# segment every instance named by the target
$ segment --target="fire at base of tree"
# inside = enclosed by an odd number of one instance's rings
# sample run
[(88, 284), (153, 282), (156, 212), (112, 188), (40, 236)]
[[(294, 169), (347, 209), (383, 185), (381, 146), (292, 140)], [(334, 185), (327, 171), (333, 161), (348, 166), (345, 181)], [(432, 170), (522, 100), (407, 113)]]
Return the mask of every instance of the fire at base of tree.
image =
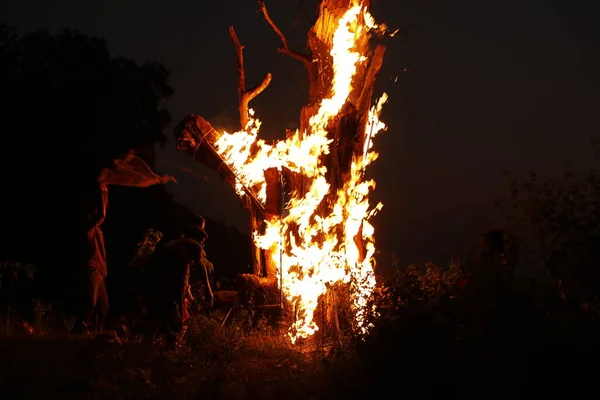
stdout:
[(325, 0), (320, 3), (317, 19), (308, 36), (308, 55), (290, 49), (286, 38), (269, 15), (265, 2), (260, 2), (262, 13), (282, 42), (280, 51), (304, 63), (309, 81), (309, 99), (300, 116), (300, 129), (295, 132), (287, 132), (286, 138), (271, 145), (257, 137), (261, 123), (248, 106), (249, 102), (267, 87), (272, 78), (271, 73), (254, 89), (246, 90), (243, 54), (241, 45), (232, 26), (230, 32), (238, 59), (239, 110), (241, 130), (235, 133), (218, 132), (202, 117), (192, 114), (177, 126), (178, 148), (221, 174), (222, 178), (233, 186), (248, 213), (250, 229), (253, 235), (253, 271), (257, 278), (247, 278), (263, 287), (279, 287), (281, 307), (285, 307), (292, 319), (289, 335), (292, 340), (311, 337), (320, 328), (315, 318), (318, 307), (331, 323), (341, 293), (347, 293), (343, 300), (352, 304), (353, 314), (352, 325), (364, 334), (369, 328), (364, 322), (367, 314), (375, 311), (366, 308), (375, 283), (373, 256), (375, 252), (374, 228), (369, 220), (383, 205), (370, 205), (369, 193), (375, 186), (375, 182), (365, 176), (367, 166), (378, 157), (372, 149), (374, 137), (386, 126), (377, 118), (387, 98), (385, 92), (374, 106), (371, 101), (376, 79), (382, 64), (385, 48), (381, 43), (373, 49), (372, 40), (392, 35), (385, 25), (376, 23), (368, 10), (368, 2), (355, 1)]

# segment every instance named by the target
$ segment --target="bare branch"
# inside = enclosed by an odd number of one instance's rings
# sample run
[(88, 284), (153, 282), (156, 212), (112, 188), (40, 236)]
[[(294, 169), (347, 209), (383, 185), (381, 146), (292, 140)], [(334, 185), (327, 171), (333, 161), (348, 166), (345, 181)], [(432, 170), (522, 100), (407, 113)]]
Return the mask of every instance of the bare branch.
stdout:
[(268, 72), (260, 84), (250, 90), (246, 90), (245, 76), (245, 72), (243, 58), (243, 50), (244, 46), (240, 43), (233, 26), (230, 26), (229, 32), (235, 47), (238, 67), (237, 69), (238, 79), (238, 89), (239, 113), (241, 129), (244, 130), (248, 122), (248, 103), (267, 88), (273, 76)]
[[(245, 73), (243, 59), (243, 47), (239, 41), (233, 26), (229, 26), (229, 33), (232, 40), (235, 48), (237, 61), (238, 89), (238, 93), (240, 100), (243, 95), (245, 91)], [(244, 127), (242, 125), (242, 130)]]
[(260, 84), (253, 88), (249, 90), (244, 92), (240, 99), (240, 118), (242, 126), (243, 130), (248, 122), (248, 106), (249, 102), (261, 93), (269, 84), (272, 78), (272, 74), (267, 73), (263, 80)]
[(313, 67), (313, 63), (312, 59), (308, 56), (295, 51), (290, 48), (286, 38), (281, 31), (274, 22), (269, 15), (264, 0), (258, 0), (262, 12), (266, 20), (281, 40), (282, 45), (277, 51), (297, 59), (303, 62), (310, 71)]

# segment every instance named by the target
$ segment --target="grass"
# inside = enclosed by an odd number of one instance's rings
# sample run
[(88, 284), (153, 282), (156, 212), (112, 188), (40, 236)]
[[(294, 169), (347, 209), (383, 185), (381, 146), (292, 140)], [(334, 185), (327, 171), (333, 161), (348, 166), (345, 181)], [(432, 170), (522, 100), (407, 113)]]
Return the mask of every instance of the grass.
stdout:
[[(513, 398), (553, 395), (587, 399), (598, 372), (600, 319), (597, 311), (561, 300), (552, 290), (530, 291), (524, 283), (501, 284), (502, 278), (485, 278), (493, 268), (474, 268), (467, 286), (460, 290), (453, 284), (459, 276), (451, 271), (427, 265), (423, 268), (409, 267), (381, 280), (374, 296), (381, 316), (373, 320), (375, 325), (363, 343), (345, 332), (339, 344), (331, 328), (323, 343), (320, 331), (310, 340), (292, 345), (284, 334), (285, 330), (269, 322), (274, 320), (242, 308), (225, 318), (226, 312), (218, 311), (211, 318), (196, 316), (190, 320), (184, 339), (175, 350), (167, 350), (163, 343), (145, 344), (127, 330), (95, 337), (73, 337), (66, 333), (73, 323), (40, 302), (36, 303), (37, 320), (34, 335), (25, 335), (15, 319), (0, 313), (0, 358), (1, 398), (114, 399), (138, 398), (175, 399), (332, 399), (375, 398), (417, 394), (427, 398), (441, 394), (446, 397), (476, 398), (509, 395)], [(342, 316), (347, 310), (340, 306), (338, 311)], [(126, 326), (136, 326), (134, 317)]]
[(333, 356), (326, 354), (313, 343), (294, 347), (278, 329), (261, 326), (250, 329), (238, 318), (221, 328), (221, 314), (211, 318), (197, 317), (190, 323), (184, 340), (176, 350), (167, 350), (160, 342), (153, 345), (143, 344), (134, 336), (121, 341), (110, 335), (100, 335), (95, 338), (70, 337), (64, 332), (57, 331), (31, 335), (13, 334), (3, 336), (0, 341), (2, 392), (8, 398), (114, 399), (136, 398), (205, 399), (259, 399), (281, 398), (292, 399), (335, 398), (332, 384), (335, 378), (331, 368)]

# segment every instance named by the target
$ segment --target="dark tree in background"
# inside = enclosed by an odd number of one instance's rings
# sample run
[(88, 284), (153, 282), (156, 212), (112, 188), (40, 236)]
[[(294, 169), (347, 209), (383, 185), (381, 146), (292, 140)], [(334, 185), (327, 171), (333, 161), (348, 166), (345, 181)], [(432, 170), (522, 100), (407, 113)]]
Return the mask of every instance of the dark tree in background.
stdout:
[[(161, 101), (169, 97), (174, 90), (168, 85), (168, 71), (159, 63), (147, 63), (140, 66), (133, 61), (120, 57), (111, 57), (104, 40), (73, 31), (66, 30), (53, 35), (45, 31), (19, 36), (5, 26), (2, 30), (2, 36), (11, 38), (3, 40), (1, 68), (3, 107), (2, 111), (4, 138), (11, 144), (25, 145), (37, 155), (44, 155), (48, 165), (56, 161), (55, 156), (81, 152), (88, 156), (93, 154), (103, 159), (114, 156), (130, 148), (134, 148), (164, 140), (163, 130), (170, 121), (170, 114), (160, 106)], [(58, 152), (53, 155), (39, 150)]]
[(3, 231), (21, 243), (24, 235), (39, 242), (51, 239), (54, 230), (66, 225), (72, 200), (76, 199), (77, 187), (84, 179), (92, 179), (93, 174), (113, 158), (129, 150), (153, 145), (164, 140), (163, 129), (169, 124), (170, 114), (159, 104), (174, 91), (168, 84), (168, 71), (157, 62), (140, 65), (121, 57), (111, 57), (104, 40), (68, 30), (54, 34), (44, 31), (21, 35), (4, 25), (0, 31), (0, 93), (3, 105), (0, 110), (2, 186), (4, 206), (2, 212)]
[[(138, 64), (122, 57), (112, 57), (104, 40), (69, 30), (53, 34), (43, 30), (21, 35), (3, 25), (0, 29), (0, 95), (2, 99), (0, 110), (0, 164), (2, 176), (2, 207), (0, 211), (1, 259), (33, 262), (41, 271), (42, 281), (56, 287), (67, 286), (73, 264), (71, 258), (77, 226), (74, 210), (79, 200), (78, 187), (96, 177), (97, 172), (114, 158), (132, 149), (152, 164), (152, 146), (165, 140), (163, 131), (170, 121), (170, 115), (160, 104), (174, 92), (168, 83), (168, 71), (158, 63)], [(114, 224), (107, 219), (106, 234), (108, 246), (116, 242), (127, 248), (139, 241), (144, 229), (154, 224), (152, 209), (165, 207), (170, 198), (163, 187), (145, 191), (118, 191), (109, 195), (109, 215), (114, 214), (112, 208), (128, 210), (131, 217)]]
[[(134, 61), (111, 55), (104, 40), (68, 29), (54, 34), (43, 30), (21, 35), (8, 26), (0, 25), (0, 155), (2, 207), (0, 211), (0, 260), (33, 262), (41, 271), (43, 281), (59, 289), (67, 283), (71, 266), (72, 236), (76, 225), (72, 212), (78, 200), (78, 187), (86, 180), (93, 179), (98, 170), (115, 157), (133, 149), (154, 168), (154, 144), (164, 144), (164, 130), (170, 122), (170, 115), (160, 104), (174, 92), (168, 82), (169, 73), (160, 63), (151, 62), (140, 65)], [(104, 226), (109, 264), (109, 291), (125, 293), (131, 288), (133, 276), (127, 266), (147, 228), (157, 229), (165, 233), (164, 240), (178, 236), (193, 213), (186, 207), (174, 201), (164, 185), (147, 188), (110, 187), (109, 208)], [(226, 251), (248, 241), (240, 232), (228, 230), (226, 224), (208, 219), (207, 224), (210, 236), (206, 247), (216, 267), (227, 275), (233, 275), (248, 264), (248, 251), (243, 245), (239, 252)], [(119, 301), (113, 303), (114, 309), (119, 307)]]
[(600, 171), (597, 166), (586, 169), (574, 169), (567, 164), (560, 176), (543, 179), (532, 172), (528, 179), (520, 181), (511, 177), (511, 195), (500, 204), (514, 229), (522, 237), (529, 242), (529, 250), (534, 256), (530, 258), (530, 262), (542, 266), (549, 277), (553, 279), (567, 301), (577, 305), (598, 309), (600, 297), (600, 219)]

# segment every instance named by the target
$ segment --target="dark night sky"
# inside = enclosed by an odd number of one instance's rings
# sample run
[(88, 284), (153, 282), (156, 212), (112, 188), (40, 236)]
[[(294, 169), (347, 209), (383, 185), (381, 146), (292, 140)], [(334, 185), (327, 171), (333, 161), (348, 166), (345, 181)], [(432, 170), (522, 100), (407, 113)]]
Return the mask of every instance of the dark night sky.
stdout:
[[(384, 202), (384, 208), (374, 221), (383, 262), (393, 250), (403, 263), (428, 260), (477, 242), (477, 230), (494, 222), (494, 198), (507, 192), (507, 182), (501, 171), (509, 169), (520, 175), (533, 168), (546, 173), (556, 171), (566, 159), (585, 164), (590, 158), (589, 140), (600, 130), (599, 96), (598, 27), (592, 11), (593, 1), (525, 0), (437, 0), (375, 0), (371, 10), (376, 18), (396, 28), (419, 24), (409, 35), (388, 41), (388, 50), (376, 95), (385, 90), (391, 95), (382, 118), (390, 127), (375, 140), (382, 156), (371, 168), (379, 186), (373, 197)], [(112, 52), (141, 61), (160, 60), (170, 71), (175, 93), (166, 105), (176, 123), (187, 113), (198, 112), (218, 126), (237, 128), (235, 55), (226, 29), (233, 23), (245, 48), (248, 86), (256, 84), (268, 70), (275, 76), (269, 88), (252, 103), (263, 123), (263, 134), (274, 139), (288, 127), (294, 127), (305, 98), (304, 70), (299, 63), (276, 52), (279, 41), (263, 19), (254, 0), (189, 1), (123, 0), (88, 1), (74, 0), (5, 0), (0, 6), (1, 19), (22, 30), (71, 28), (106, 38)], [(245, 215), (231, 189), (220, 182), (217, 175), (177, 152), (169, 129), (167, 148), (161, 152), (161, 170), (175, 174), (180, 183), (171, 187), (177, 198), (197, 211), (245, 229)], [(308, 23), (303, 19), (296, 0), (267, 0), (271, 15), (294, 44), (303, 44)], [(316, 0), (306, 2), (307, 13), (313, 10)]]

